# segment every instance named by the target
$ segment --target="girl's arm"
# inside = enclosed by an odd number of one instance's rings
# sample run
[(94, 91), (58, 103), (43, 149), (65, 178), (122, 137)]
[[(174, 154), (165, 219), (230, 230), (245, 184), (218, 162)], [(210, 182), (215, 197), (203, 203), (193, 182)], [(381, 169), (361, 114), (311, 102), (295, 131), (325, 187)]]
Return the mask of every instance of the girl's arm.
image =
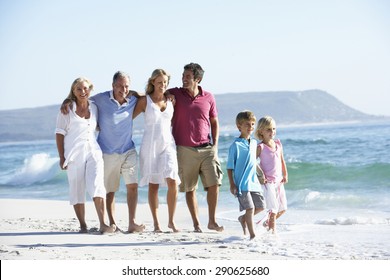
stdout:
[(281, 156), (282, 170), (283, 178), (282, 182), (284, 183), (288, 183), (288, 176), (287, 167), (285, 162), (283, 152), (283, 148), (281, 152)]

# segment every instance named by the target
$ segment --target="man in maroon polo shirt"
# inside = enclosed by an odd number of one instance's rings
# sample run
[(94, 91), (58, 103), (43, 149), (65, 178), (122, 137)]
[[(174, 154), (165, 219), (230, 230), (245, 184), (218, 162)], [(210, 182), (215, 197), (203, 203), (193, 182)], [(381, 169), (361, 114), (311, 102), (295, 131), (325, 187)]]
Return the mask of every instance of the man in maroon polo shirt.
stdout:
[(218, 199), (219, 190), (222, 180), (222, 171), (218, 157), (218, 147), (219, 129), (218, 114), (215, 100), (212, 94), (202, 89), (199, 85), (203, 77), (204, 71), (200, 65), (195, 63), (191, 63), (184, 66), (184, 71), (182, 77), (183, 87), (169, 89), (166, 93), (174, 95), (176, 101), (174, 114), (172, 121), (172, 131), (177, 147), (178, 164), (181, 183), (179, 187), (180, 191), (186, 193), (186, 200), (193, 222), (195, 232), (202, 232), (200, 225), (198, 214), (198, 207), (196, 195), (196, 190), (198, 186), (198, 177), (200, 175), (204, 189), (207, 193), (207, 199), (209, 216), (208, 229), (219, 231), (223, 231), (223, 226), (219, 226), (216, 221), (216, 210)]

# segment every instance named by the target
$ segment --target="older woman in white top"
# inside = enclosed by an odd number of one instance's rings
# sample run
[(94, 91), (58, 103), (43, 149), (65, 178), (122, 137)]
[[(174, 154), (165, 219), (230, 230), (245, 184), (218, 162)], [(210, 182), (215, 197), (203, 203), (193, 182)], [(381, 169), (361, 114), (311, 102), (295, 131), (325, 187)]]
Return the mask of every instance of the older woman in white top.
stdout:
[(88, 100), (94, 85), (87, 79), (82, 77), (76, 79), (72, 84), (68, 98), (73, 99), (73, 107), (70, 113), (65, 115), (59, 112), (55, 131), (57, 147), (60, 159), (60, 165), (61, 169), (66, 170), (70, 189), (70, 204), (73, 205), (75, 212), (80, 224), (80, 233), (85, 233), (89, 231), (85, 220), (85, 192), (87, 191), (92, 198), (94, 202), (100, 224), (100, 232), (105, 233), (114, 232), (115, 228), (107, 225), (104, 221), (104, 215), (105, 211), (104, 200), (106, 193), (104, 185), (104, 168), (102, 154), (101, 150), (96, 140), (97, 118), (97, 107)]

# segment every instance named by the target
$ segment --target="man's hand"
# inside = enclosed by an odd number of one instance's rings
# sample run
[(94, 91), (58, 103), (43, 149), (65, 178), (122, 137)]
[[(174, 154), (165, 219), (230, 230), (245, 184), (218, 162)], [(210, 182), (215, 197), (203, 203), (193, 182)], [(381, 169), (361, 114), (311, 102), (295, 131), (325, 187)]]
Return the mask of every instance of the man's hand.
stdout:
[(171, 101), (174, 106), (176, 101), (175, 99), (175, 96), (168, 91), (167, 90), (164, 94), (167, 99), (167, 100)]

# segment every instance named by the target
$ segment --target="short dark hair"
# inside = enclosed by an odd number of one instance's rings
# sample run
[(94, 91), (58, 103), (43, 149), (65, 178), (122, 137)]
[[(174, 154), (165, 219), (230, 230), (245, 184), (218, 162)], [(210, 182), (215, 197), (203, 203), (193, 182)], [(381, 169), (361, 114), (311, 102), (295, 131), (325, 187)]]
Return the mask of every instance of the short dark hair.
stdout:
[(185, 71), (188, 70), (192, 71), (194, 78), (195, 79), (199, 79), (199, 82), (203, 79), (204, 71), (200, 65), (196, 63), (190, 63), (184, 66), (184, 68)]

